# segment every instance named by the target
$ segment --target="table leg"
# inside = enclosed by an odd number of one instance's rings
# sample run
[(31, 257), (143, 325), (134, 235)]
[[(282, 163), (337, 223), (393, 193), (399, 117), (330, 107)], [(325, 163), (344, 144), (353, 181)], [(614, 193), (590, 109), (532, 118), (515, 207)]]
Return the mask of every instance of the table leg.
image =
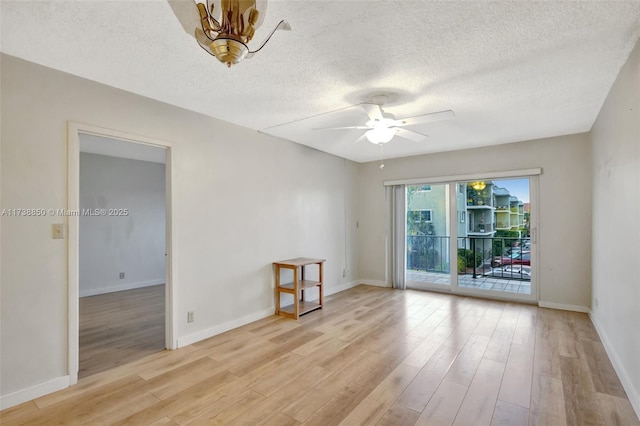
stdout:
[(323, 282), (324, 284), (323, 277), (323, 262), (319, 262), (319, 282), (321, 283), (319, 287), (319, 303), (320, 307), (322, 307), (323, 301)]
[(275, 307), (275, 313), (277, 316), (280, 312), (280, 295), (279, 291), (280, 281), (280, 266), (276, 264), (275, 269), (275, 296), (276, 300)]
[(293, 301), (294, 305), (294, 318), (297, 320), (299, 317), (299, 307), (300, 303), (298, 299), (299, 285), (299, 283), (298, 268), (296, 267), (293, 272), (294, 272), (293, 283), (294, 281), (294, 297)]
[[(305, 279), (305, 266), (301, 266), (301, 280), (304, 281)], [(301, 292), (300, 301), (304, 301), (304, 288), (301, 288)]]

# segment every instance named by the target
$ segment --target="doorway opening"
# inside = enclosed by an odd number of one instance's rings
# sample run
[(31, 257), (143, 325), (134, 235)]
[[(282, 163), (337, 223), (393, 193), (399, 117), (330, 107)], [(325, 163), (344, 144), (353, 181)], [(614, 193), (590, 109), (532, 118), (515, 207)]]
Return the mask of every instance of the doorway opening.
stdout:
[(79, 379), (140, 359), (155, 352), (175, 348), (173, 341), (171, 259), (171, 144), (146, 138), (69, 122), (69, 212), (78, 212), (68, 216), (69, 262), (69, 375), (73, 385)]
[(79, 297), (79, 379), (143, 357), (151, 353), (165, 349), (165, 264), (166, 240), (165, 149), (80, 133)]

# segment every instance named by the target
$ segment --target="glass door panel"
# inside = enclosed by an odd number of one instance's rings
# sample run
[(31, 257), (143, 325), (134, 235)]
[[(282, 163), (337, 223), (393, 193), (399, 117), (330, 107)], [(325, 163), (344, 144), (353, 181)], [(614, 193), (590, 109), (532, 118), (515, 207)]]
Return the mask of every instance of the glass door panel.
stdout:
[(450, 232), (449, 213), (450, 209), (449, 196), (449, 185), (445, 184), (438, 185), (415, 185), (406, 187), (406, 277), (407, 287), (419, 289), (436, 288), (447, 288), (451, 286)]
[(490, 180), (457, 183), (460, 192), (466, 194), (465, 203), (461, 205), (458, 199), (458, 213), (465, 216), (466, 224), (459, 223), (458, 238), (458, 277), (457, 286), (461, 290), (513, 293), (509, 296), (532, 296), (531, 279), (530, 197), (530, 185), (529, 178), (516, 178), (514, 179)]

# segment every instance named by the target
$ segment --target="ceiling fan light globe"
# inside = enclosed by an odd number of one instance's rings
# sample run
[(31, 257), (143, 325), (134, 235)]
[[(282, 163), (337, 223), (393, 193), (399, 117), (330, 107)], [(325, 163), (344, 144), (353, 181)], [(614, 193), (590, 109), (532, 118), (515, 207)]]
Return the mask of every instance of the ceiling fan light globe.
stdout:
[(395, 130), (391, 128), (381, 127), (377, 127), (366, 132), (365, 137), (372, 143), (377, 144), (381, 144), (389, 142), (393, 138), (395, 134)]

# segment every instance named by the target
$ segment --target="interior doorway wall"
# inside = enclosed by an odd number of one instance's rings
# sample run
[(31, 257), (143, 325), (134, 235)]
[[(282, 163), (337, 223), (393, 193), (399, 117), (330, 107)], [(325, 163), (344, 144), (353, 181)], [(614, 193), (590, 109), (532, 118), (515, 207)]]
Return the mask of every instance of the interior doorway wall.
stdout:
[[(101, 205), (105, 200), (95, 199), (88, 205), (80, 202), (80, 159), (81, 151), (90, 151), (92, 155), (116, 157), (125, 157), (131, 160), (154, 161), (164, 161), (165, 222), (163, 239), (165, 240), (162, 267), (164, 273), (158, 278), (146, 280), (135, 275), (127, 277), (126, 271), (116, 271), (116, 279), (98, 286), (83, 289), (84, 295), (104, 293), (115, 295), (114, 291), (141, 292), (147, 286), (149, 290), (161, 280), (164, 284), (160, 294), (164, 307), (164, 348), (175, 349), (176, 345), (173, 338), (175, 327), (173, 312), (172, 266), (171, 185), (172, 165), (171, 161), (172, 143), (98, 127), (70, 122), (68, 126), (68, 140), (69, 182), (68, 209), (73, 213), (68, 215), (69, 293), (69, 351), (68, 366), (72, 384), (77, 383), (79, 368), (79, 335), (80, 331), (79, 316), (79, 298), (82, 294), (80, 286), (80, 221), (89, 218), (87, 215), (105, 215), (111, 220), (127, 216), (127, 206)], [(112, 227), (105, 230), (107, 238), (112, 238), (114, 231)], [(112, 247), (112, 254), (119, 255), (119, 250)], [(130, 228), (124, 227), (121, 232), (131, 232)], [(106, 271), (112, 279), (115, 271)], [(124, 272), (124, 278), (120, 279), (120, 272)], [(123, 266), (116, 263), (116, 270)]]

